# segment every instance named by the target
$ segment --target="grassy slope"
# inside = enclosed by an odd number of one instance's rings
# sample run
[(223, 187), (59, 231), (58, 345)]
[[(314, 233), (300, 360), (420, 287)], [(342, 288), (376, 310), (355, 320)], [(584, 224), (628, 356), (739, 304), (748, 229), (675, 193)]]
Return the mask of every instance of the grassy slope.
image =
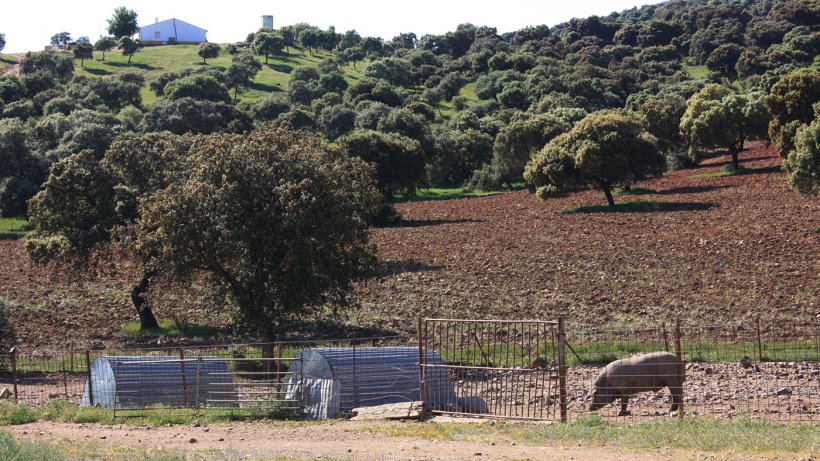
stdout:
[(15, 56), (6, 54), (0, 53), (0, 75), (6, 73), (11, 67), (17, 63), (17, 59)]
[[(127, 71), (142, 73), (149, 82), (168, 72), (178, 72), (187, 68), (203, 66), (202, 59), (197, 55), (198, 45), (175, 45), (170, 46), (145, 47), (133, 56), (131, 64), (127, 64), (128, 58), (116, 51), (106, 53), (104, 61), (100, 60), (101, 54), (95, 52), (95, 60), (85, 60), (85, 67), (80, 67), (78, 62), (75, 71), (76, 75), (95, 76), (108, 76)], [(301, 48), (291, 46), (289, 55), (271, 56), (257, 76), (250, 89), (240, 94), (240, 100), (253, 101), (266, 94), (287, 89), (290, 74), (294, 68), (302, 66), (316, 67), (320, 61), (334, 54), (326, 52), (311, 53)], [(355, 69), (351, 66), (343, 66), (343, 70), (350, 84), (361, 77), (365, 63), (358, 63)], [(209, 60), (207, 66), (226, 69), (231, 63), (231, 56), (223, 50), (218, 58)], [(157, 98), (145, 85), (142, 92), (144, 105), (152, 105)], [(248, 53), (248, 50), (240, 50), (241, 53)]]

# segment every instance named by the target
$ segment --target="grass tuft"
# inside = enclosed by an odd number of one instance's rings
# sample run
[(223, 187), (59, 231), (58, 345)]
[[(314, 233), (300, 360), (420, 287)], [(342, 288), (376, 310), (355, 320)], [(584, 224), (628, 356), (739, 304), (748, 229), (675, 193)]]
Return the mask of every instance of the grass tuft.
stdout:
[(152, 329), (140, 330), (140, 321), (126, 323), (121, 329), (120, 334), (127, 336), (173, 336), (188, 337), (211, 336), (216, 336), (221, 334), (223, 330), (219, 328), (205, 325), (198, 325), (182, 324), (172, 320), (159, 321), (160, 329)]

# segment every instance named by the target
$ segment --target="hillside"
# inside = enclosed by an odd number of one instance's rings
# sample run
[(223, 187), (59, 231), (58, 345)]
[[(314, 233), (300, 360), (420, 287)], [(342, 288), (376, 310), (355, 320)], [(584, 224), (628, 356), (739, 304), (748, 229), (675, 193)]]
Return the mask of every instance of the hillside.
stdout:
[[(147, 82), (141, 93), (144, 105), (152, 105), (156, 100), (156, 95), (149, 90), (148, 83), (158, 78), (161, 74), (169, 72), (179, 72), (188, 68), (200, 68), (204, 66), (201, 58), (197, 55), (198, 45), (169, 45), (145, 47), (133, 56), (130, 64), (126, 63), (129, 59), (116, 50), (106, 53), (105, 60), (101, 60), (101, 53), (95, 53), (95, 59), (85, 61), (85, 67), (75, 66), (75, 75), (94, 76), (111, 76), (126, 72), (136, 72), (145, 76)], [(324, 51), (309, 52), (302, 48), (294, 46), (290, 48), (290, 54), (270, 56), (268, 64), (264, 64), (249, 90), (240, 94), (240, 101), (254, 101), (262, 96), (273, 92), (286, 90), (289, 82), (289, 75), (294, 68), (302, 66), (315, 68), (319, 62), (333, 55), (333, 53)], [(230, 65), (232, 56), (225, 51), (223, 43), (223, 50), (218, 58), (209, 60), (206, 65), (224, 70)], [(342, 66), (346, 79), (352, 82), (360, 78), (367, 62), (357, 63), (356, 69), (352, 66)], [(240, 54), (250, 53), (248, 49), (239, 49)]]
[[(820, 201), (796, 195), (788, 189), (779, 167), (780, 160), (760, 143), (741, 155), (747, 170), (742, 175), (716, 176), (728, 159), (724, 156), (709, 159), (698, 170), (682, 170), (639, 184), (642, 195), (620, 195), (617, 202), (650, 202), (649, 211), (603, 212), (560, 214), (562, 210), (604, 203), (600, 191), (590, 191), (544, 202), (523, 191), (470, 199), (412, 202), (396, 205), (406, 220), (397, 226), (371, 230), (382, 262), (378, 277), (359, 285), (356, 291), (361, 307), (321, 323), (323, 336), (339, 337), (349, 328), (388, 333), (413, 333), (418, 316), (473, 318), (551, 318), (563, 312), (579, 323), (598, 325), (631, 324), (681, 316), (684, 321), (711, 323), (734, 321), (759, 315), (767, 319), (811, 319), (820, 314), (820, 232)], [(21, 241), (0, 241), (0, 293), (0, 297), (15, 302), (14, 318), (24, 347), (49, 348), (69, 341), (117, 344), (148, 340), (122, 334), (123, 327), (136, 319), (127, 294), (138, 276), (134, 263), (122, 258), (99, 261), (94, 270), (74, 279), (53, 268), (34, 266), (25, 254)], [(229, 327), (231, 311), (211, 306), (202, 284), (183, 287), (160, 283), (150, 298), (161, 321), (176, 317), (194, 326)], [(309, 323), (305, 331), (316, 333)]]

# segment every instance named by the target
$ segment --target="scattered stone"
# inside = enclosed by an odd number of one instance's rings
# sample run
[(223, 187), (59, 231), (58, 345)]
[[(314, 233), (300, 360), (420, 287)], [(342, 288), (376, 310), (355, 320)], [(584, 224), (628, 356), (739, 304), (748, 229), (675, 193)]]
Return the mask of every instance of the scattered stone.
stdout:
[(222, 442), (222, 441), (226, 440), (223, 438), (219, 438), (218, 441)]
[(418, 401), (416, 402), (410, 402), (355, 408), (351, 411), (355, 416), (350, 419), (356, 421), (367, 420), (376, 420), (417, 419), (421, 418), (423, 410), (423, 403)]
[(197, 439), (195, 438), (190, 438), (189, 443), (191, 443), (192, 444), (197, 442)]
[(776, 395), (782, 396), (785, 395), (790, 395), (792, 394), (792, 390), (791, 389), (787, 387), (783, 387), (776, 392)]
[(752, 361), (750, 357), (746, 356), (744, 356), (744, 357), (740, 359), (740, 365), (744, 368), (750, 368), (752, 365)]
[(704, 373), (707, 375), (715, 374), (714, 373), (714, 369), (710, 367), (708, 367), (704, 369)]

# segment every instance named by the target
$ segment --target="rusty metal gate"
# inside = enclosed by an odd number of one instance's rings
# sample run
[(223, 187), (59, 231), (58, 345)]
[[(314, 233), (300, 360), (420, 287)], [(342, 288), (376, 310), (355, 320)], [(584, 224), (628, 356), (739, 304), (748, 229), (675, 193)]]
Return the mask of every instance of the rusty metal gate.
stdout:
[[(542, 420), (566, 420), (566, 370), (563, 346), (563, 328), (562, 321), (422, 319), (419, 324), (420, 371), (422, 398), (431, 412), (440, 414), (465, 415), (496, 418)], [(443, 359), (437, 363), (427, 363), (424, 358), (430, 349)]]

